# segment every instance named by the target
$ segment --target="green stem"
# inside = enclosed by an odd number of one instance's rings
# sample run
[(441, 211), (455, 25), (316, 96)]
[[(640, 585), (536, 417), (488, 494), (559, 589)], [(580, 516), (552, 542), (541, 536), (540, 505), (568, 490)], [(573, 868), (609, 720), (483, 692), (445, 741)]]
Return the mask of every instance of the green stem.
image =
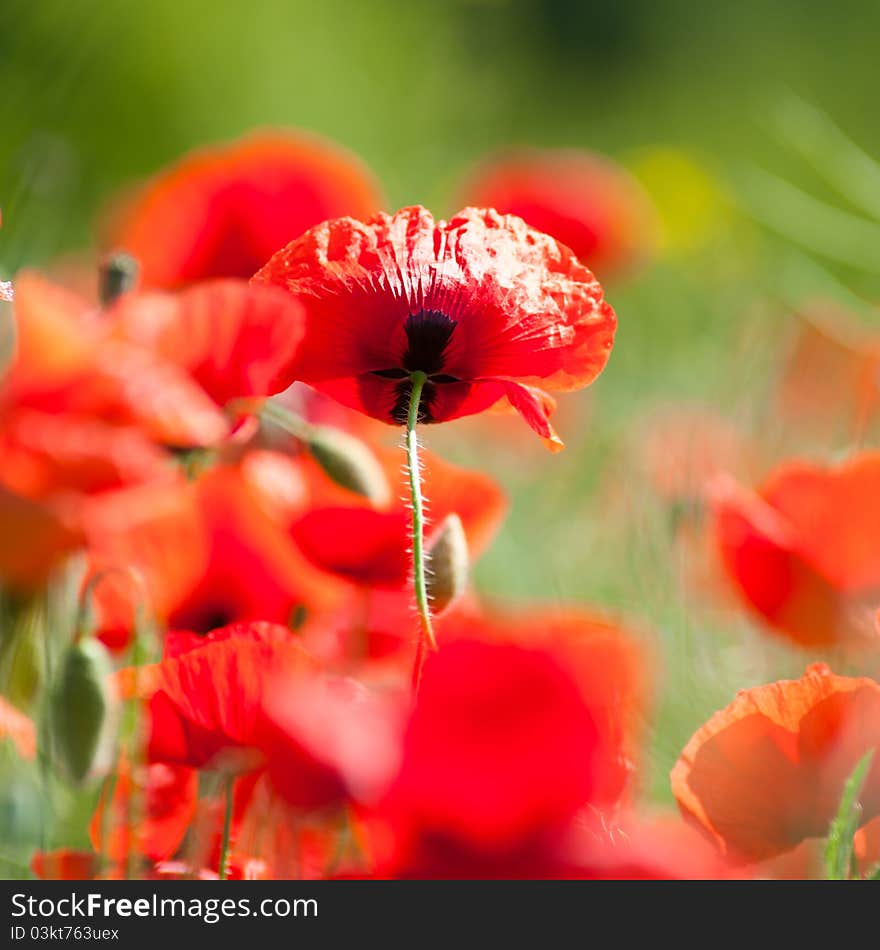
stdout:
[[(426, 560), (424, 546), (424, 514), (416, 429), (422, 392), (427, 378), (424, 372), (419, 371), (411, 374), (412, 389), (407, 421), (406, 442), (407, 459), (412, 511), (412, 549), (415, 595), (420, 624), (420, 641), (417, 657), (423, 657), (425, 644), (434, 651), (437, 647), (432, 627), (426, 577)], [(419, 680), (417, 669), (415, 679)]]
[(234, 777), (230, 774), (225, 781), (225, 809), (223, 830), (219, 862), (219, 880), (226, 880), (228, 875), (228, 866), (231, 829), (234, 801)]

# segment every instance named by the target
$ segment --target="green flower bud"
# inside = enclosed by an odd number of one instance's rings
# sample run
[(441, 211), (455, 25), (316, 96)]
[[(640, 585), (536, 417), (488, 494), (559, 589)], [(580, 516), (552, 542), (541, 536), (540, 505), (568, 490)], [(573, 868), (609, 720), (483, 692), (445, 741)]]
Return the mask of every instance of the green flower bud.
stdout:
[(458, 515), (453, 513), (446, 517), (428, 544), (428, 572), (426, 580), (428, 598), (431, 609), (435, 615), (443, 612), (462, 594), (467, 585), (469, 570), (469, 556), (466, 538), (462, 523)]
[(122, 252), (108, 254), (101, 262), (99, 268), (99, 296), (103, 306), (109, 306), (122, 295), (133, 290), (137, 282), (139, 271), (138, 261), (130, 255)]
[(75, 782), (81, 782), (89, 772), (94, 762), (109, 706), (106, 679), (111, 669), (110, 660), (106, 650), (99, 641), (89, 639), (71, 645), (63, 656), (50, 699), (50, 728), (55, 756), (63, 771)]
[(335, 483), (370, 500), (377, 505), (385, 505), (390, 499), (390, 489), (384, 471), (375, 456), (362, 441), (344, 432), (330, 427), (318, 426), (309, 428), (305, 441), (308, 451), (323, 470)]

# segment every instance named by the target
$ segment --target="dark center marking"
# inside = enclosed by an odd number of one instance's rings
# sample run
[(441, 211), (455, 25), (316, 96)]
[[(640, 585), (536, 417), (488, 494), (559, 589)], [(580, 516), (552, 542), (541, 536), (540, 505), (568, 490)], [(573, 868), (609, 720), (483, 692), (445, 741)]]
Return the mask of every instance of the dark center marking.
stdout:
[(406, 424), (412, 390), (411, 374), (419, 371), (428, 375), (421, 396), (418, 422), (425, 423), (432, 422), (431, 405), (436, 396), (436, 386), (461, 382), (458, 377), (443, 372), (447, 349), (458, 322), (439, 311), (425, 309), (409, 316), (404, 325), (407, 341), (407, 348), (403, 355), (399, 366), (373, 372), (373, 375), (386, 379), (399, 381), (395, 389), (395, 401), (391, 414), (392, 419), (399, 424)]

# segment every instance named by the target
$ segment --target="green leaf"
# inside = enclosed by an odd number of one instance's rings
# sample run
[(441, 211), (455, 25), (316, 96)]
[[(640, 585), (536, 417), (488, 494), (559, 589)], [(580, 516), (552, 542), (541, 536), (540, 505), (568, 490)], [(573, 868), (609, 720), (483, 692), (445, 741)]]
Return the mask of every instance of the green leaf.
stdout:
[(863, 880), (874, 881), (880, 881), (880, 863), (878, 863), (868, 870), (864, 876)]
[(862, 809), (859, 799), (875, 750), (872, 749), (862, 757), (846, 781), (837, 814), (831, 823), (825, 849), (826, 877), (831, 880), (848, 880), (854, 851), (853, 846), (853, 837), (859, 825)]

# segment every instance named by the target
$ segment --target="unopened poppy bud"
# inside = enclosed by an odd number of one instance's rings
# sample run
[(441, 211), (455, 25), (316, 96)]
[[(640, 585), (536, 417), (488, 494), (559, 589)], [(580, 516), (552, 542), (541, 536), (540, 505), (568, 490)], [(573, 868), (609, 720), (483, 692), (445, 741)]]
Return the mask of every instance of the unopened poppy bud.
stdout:
[(108, 255), (102, 260), (99, 269), (99, 295), (102, 305), (107, 307), (121, 296), (133, 290), (137, 282), (139, 271), (139, 266), (137, 260), (129, 254), (122, 252), (116, 252)]
[(94, 762), (109, 706), (106, 679), (110, 671), (110, 661), (106, 650), (99, 641), (88, 639), (70, 646), (64, 655), (51, 697), (50, 724), (55, 753), (60, 765), (73, 781), (80, 782), (86, 777)]
[(335, 428), (319, 426), (311, 427), (305, 442), (309, 452), (327, 475), (337, 484), (367, 498), (375, 504), (381, 506), (387, 504), (390, 499), (390, 489), (384, 471), (375, 456), (361, 440)]
[(440, 614), (450, 606), (463, 592), (467, 585), (469, 569), (469, 557), (466, 537), (461, 520), (458, 515), (453, 513), (447, 516), (429, 544), (428, 555), (429, 570), (426, 581), (428, 599), (433, 613)]

